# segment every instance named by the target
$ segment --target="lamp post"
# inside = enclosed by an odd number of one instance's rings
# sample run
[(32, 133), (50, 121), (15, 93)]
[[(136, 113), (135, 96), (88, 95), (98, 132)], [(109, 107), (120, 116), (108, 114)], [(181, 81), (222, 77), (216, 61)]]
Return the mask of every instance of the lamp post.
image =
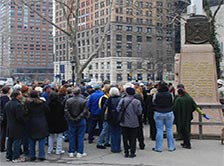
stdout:
[(72, 69), (72, 83), (74, 86), (75, 80), (75, 61), (73, 60), (71, 61), (70, 61)]

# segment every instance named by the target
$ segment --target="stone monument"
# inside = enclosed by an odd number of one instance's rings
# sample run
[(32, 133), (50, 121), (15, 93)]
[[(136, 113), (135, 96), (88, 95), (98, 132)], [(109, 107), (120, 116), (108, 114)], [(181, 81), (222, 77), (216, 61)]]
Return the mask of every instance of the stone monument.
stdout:
[[(188, 10), (190, 17), (185, 25), (185, 44), (182, 46), (180, 54), (176, 54), (175, 59), (175, 80), (176, 84), (184, 84), (186, 90), (194, 99), (198, 105), (202, 106), (203, 112), (211, 116), (211, 120), (209, 122), (217, 122), (223, 121), (221, 110), (216, 108), (220, 105), (217, 90), (217, 77), (215, 57), (214, 51), (212, 46), (209, 42), (210, 32), (210, 23), (207, 17), (202, 14), (202, 0), (192, 0)], [(203, 134), (216, 134), (220, 133), (220, 126), (214, 126), (205, 125), (203, 128)], [(196, 126), (192, 126), (192, 133), (199, 133), (200, 128)], [(194, 117), (194, 122), (198, 121), (198, 114), (195, 110)]]

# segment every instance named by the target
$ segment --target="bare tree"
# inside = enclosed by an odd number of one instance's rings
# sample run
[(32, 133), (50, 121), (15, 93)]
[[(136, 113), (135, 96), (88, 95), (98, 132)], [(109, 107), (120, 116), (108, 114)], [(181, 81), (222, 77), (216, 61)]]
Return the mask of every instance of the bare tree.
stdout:
[(60, 8), (61, 7), (63, 12), (63, 16), (66, 21), (67, 28), (65, 29), (64, 29), (55, 23), (51, 20), (48, 19), (33, 7), (32, 8), (31, 3), (39, 2), (41, 0), (13, 0), (16, 5), (19, 1), (20, 2), (26, 6), (33, 12), (36, 14), (45, 21), (53, 26), (62, 32), (69, 38), (71, 47), (72, 47), (72, 54), (70, 58), (74, 61), (75, 65), (76, 77), (76, 82), (78, 83), (80, 82), (82, 78), (82, 74), (84, 70), (88, 65), (96, 56), (96, 55), (101, 48), (104, 42), (106, 36), (109, 29), (111, 19), (111, 15), (113, 0), (110, 1), (109, 12), (107, 22), (105, 25), (104, 31), (100, 38), (99, 39), (99, 43), (97, 47), (89, 56), (83, 63), (81, 63), (79, 53), (78, 55), (77, 46), (77, 38), (79, 18), (80, 0), (69, 0), (71, 1), (63, 0), (54, 0), (56, 4), (60, 4)]

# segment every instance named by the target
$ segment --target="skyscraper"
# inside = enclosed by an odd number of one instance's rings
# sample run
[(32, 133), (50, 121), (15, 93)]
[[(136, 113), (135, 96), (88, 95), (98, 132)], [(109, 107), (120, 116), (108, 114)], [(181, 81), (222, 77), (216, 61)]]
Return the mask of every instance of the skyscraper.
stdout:
[[(78, 32), (77, 35), (77, 45), (78, 49), (77, 53), (83, 63), (97, 47), (105, 29), (106, 24), (110, 17), (110, 27), (105, 40), (100, 50), (98, 51), (96, 56), (83, 72), (83, 78), (92, 79), (99, 81), (109, 80), (113, 83), (117, 83), (135, 80), (142, 81), (161, 79), (165, 76), (168, 77), (173, 71), (175, 48), (175, 40), (174, 25), (172, 24), (174, 1), (172, 0), (114, 0), (112, 6), (112, 12), (109, 11), (110, 5), (110, 0), (80, 0)], [(61, 76), (61, 74), (65, 80), (72, 78), (70, 61), (71, 55), (70, 45), (65, 35), (58, 30), (56, 30), (55, 39), (55, 60), (54, 64), (55, 74)], [(56, 4), (55, 9), (55, 23), (61, 27), (66, 26), (62, 10), (59, 4)]]
[(38, 16), (35, 12), (41, 13), (43, 16), (49, 20), (52, 20), (53, 14), (53, 5), (52, 0), (34, 1), (27, 1), (27, 5), (26, 5), (20, 1), (5, 0), (4, 3), (0, 4), (0, 17), (1, 23), (0, 25), (1, 49), (0, 55), (1, 59), (1, 63), (0, 72), (2, 76), (11, 76), (17, 79), (22, 81), (31, 80), (42, 80), (45, 78), (53, 79), (53, 35), (52, 33), (53, 29), (51, 25)]

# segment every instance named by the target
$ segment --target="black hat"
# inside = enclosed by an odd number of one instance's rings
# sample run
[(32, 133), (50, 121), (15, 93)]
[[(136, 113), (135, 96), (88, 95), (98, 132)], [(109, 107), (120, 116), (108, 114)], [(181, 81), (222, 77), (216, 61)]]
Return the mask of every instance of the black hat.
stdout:
[(129, 88), (125, 88), (127, 89), (125, 90), (128, 95), (134, 95), (135, 93), (135, 89), (131, 87), (127, 87)]
[(180, 88), (184, 89), (184, 85), (182, 84), (178, 84), (177, 87), (177, 89), (181, 89)]

